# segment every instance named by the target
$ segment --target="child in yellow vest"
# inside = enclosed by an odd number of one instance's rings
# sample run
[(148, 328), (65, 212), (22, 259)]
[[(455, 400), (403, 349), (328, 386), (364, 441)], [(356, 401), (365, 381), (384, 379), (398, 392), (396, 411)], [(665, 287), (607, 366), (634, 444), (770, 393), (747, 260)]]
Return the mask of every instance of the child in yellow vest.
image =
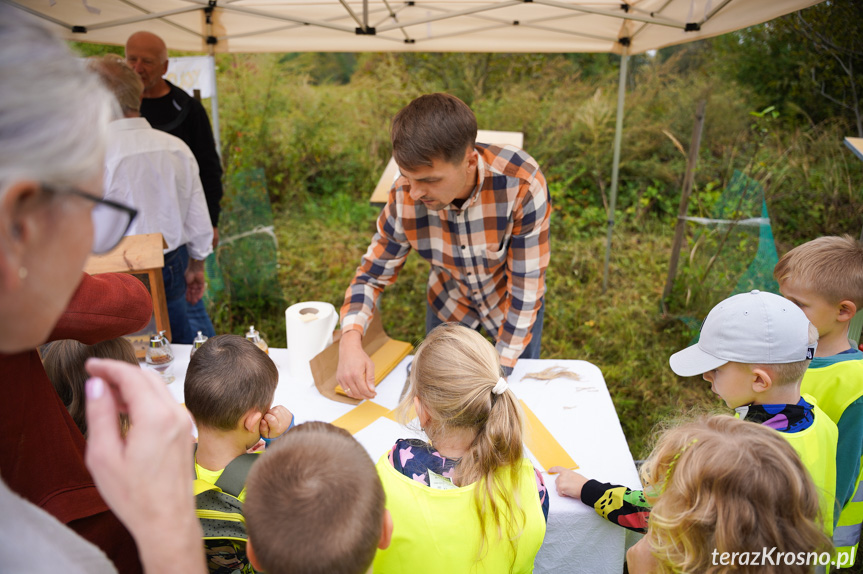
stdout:
[(632, 574), (700, 573), (705, 572), (745, 574), (811, 574), (833, 560), (831, 543), (820, 526), (819, 494), (796, 452), (782, 436), (766, 427), (722, 414), (681, 425), (666, 431), (641, 469), (641, 475), (652, 510), (647, 535), (627, 552), (628, 571)]
[(434, 329), (417, 349), (409, 377), (410, 388), (400, 407), (405, 419), (412, 408), (430, 441), (401, 440), (376, 463), (387, 498), (387, 506), (396, 525), (389, 548), (378, 552), (373, 565), (375, 574), (461, 572), (490, 573), (508, 572), (517, 573), (531, 572), (546, 529), (548, 498), (541, 476), (524, 456), (522, 441), (522, 416), (516, 397), (507, 387), (495, 348), (476, 331), (457, 324), (444, 324)]
[[(259, 458), (259, 454), (245, 454), (262, 439), (268, 443), (293, 426), (293, 415), (283, 406), (271, 407), (278, 382), (278, 371), (271, 358), (255, 344), (237, 335), (222, 335), (208, 339), (195, 353), (190, 361), (184, 384), (185, 403), (194, 418), (198, 431), (198, 441), (195, 453), (195, 491), (199, 517), (202, 523), (209, 570), (211, 574), (226, 574), (238, 571), (244, 574), (254, 572), (246, 555), (242, 520), (235, 521), (227, 528), (224, 514), (214, 515), (211, 510), (242, 515), (242, 504), (246, 499), (245, 479), (253, 462)], [(224, 511), (225, 500), (230, 507)]]
[(270, 574), (322, 573), (331, 574), (363, 574), (367, 572), (378, 548), (387, 548), (393, 529), (393, 522), (384, 505), (385, 495), (373, 461), (362, 446), (345, 430), (326, 423), (314, 421), (296, 426), (262, 455), (252, 469), (247, 480), (248, 492), (244, 509), (248, 530), (247, 553), (256, 570)]
[(863, 520), (863, 475), (861, 471), (863, 456), (863, 352), (848, 340), (850, 321), (863, 304), (863, 245), (848, 235), (841, 237), (821, 237), (793, 249), (780, 259), (774, 271), (782, 293), (799, 306), (818, 330), (820, 336), (816, 355), (803, 377), (802, 391), (816, 398), (819, 405), (838, 427), (838, 443), (836, 463), (836, 526), (833, 537), (838, 552), (837, 563), (847, 567), (855, 563)]
[[(728, 298), (715, 306), (704, 321), (698, 343), (673, 355), (670, 359), (671, 369), (680, 376), (702, 375), (712, 388), (741, 419), (769, 427), (779, 432), (797, 451), (821, 494), (824, 531), (832, 535), (835, 492), (835, 457), (837, 441), (836, 425), (818, 407), (812, 398), (800, 394), (800, 381), (816, 349), (817, 333), (804, 314), (790, 302), (775, 294), (753, 291)], [(577, 498), (613, 522), (636, 531), (645, 532), (654, 515), (642, 492), (588, 479), (574, 472), (554, 466), (550, 471), (559, 473), (557, 488), (561, 495)]]

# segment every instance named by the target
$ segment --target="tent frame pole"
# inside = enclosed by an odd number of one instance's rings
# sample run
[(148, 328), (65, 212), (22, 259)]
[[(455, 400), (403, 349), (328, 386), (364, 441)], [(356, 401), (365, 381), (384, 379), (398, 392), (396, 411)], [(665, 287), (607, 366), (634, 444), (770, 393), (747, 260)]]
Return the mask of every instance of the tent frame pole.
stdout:
[[(211, 104), (211, 110), (213, 134), (218, 157), (221, 159), (220, 124), (219, 116), (218, 97), (215, 57), (215, 43), (208, 43), (208, 52), (212, 69)], [(212, 13), (208, 13), (206, 20), (206, 27), (208, 39), (213, 37), (213, 32)]]
[(620, 154), (622, 135), (624, 108), (628, 61), (628, 46), (624, 45), (621, 53), (616, 122), (614, 141), (611, 192), (610, 202), (608, 212), (607, 242), (605, 254), (603, 278), (603, 293), (607, 292), (609, 277), (609, 265), (618, 188)]

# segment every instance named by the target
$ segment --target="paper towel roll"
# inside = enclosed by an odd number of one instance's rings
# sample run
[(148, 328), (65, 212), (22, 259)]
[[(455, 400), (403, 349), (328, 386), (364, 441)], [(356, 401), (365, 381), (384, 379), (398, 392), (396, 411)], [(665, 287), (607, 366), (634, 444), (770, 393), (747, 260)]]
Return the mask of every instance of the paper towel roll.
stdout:
[(289, 360), (289, 371), (292, 378), (301, 379), (309, 384), (314, 382), (309, 363), (311, 359), (332, 343), (332, 335), (339, 318), (333, 305), (325, 302), (310, 301), (298, 303), (291, 306), (285, 311), (288, 356)]

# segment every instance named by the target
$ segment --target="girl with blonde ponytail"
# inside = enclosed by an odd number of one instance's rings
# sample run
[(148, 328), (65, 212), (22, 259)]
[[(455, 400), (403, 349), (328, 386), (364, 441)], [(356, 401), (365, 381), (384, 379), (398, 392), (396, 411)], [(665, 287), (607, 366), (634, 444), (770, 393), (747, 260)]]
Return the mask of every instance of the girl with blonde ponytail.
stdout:
[(391, 547), (377, 553), (374, 565), (375, 573), (472, 572), (530, 572), (544, 536), (548, 510), (548, 497), (541, 476), (524, 456), (522, 444), (522, 414), (517, 399), (503, 379), (497, 351), (478, 332), (457, 324), (444, 324), (434, 329), (416, 351), (409, 379), (409, 390), (399, 407), (403, 422), (415, 415), (430, 442), (402, 438), (377, 464), (395, 526)]

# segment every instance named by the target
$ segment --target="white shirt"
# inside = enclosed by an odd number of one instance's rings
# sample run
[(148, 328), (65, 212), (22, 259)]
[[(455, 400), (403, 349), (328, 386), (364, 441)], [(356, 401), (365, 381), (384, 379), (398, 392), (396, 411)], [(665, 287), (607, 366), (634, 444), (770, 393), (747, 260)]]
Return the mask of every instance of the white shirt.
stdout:
[(10, 491), (4, 482), (0, 479), (0, 561), (0, 568), (4, 572), (25, 572), (33, 574), (54, 574), (58, 572), (73, 574), (116, 574), (116, 570), (111, 562), (100, 549), (80, 536), (48, 513)]
[(151, 128), (146, 119), (138, 117), (113, 121), (109, 126), (107, 145), (105, 179), (105, 197), (137, 208), (138, 214), (127, 233), (131, 235), (161, 232), (168, 247), (165, 252), (173, 251), (186, 243), (191, 258), (202, 260), (212, 252), (213, 229), (200, 179), (198, 165), (191, 151), (185, 143), (177, 137)]

